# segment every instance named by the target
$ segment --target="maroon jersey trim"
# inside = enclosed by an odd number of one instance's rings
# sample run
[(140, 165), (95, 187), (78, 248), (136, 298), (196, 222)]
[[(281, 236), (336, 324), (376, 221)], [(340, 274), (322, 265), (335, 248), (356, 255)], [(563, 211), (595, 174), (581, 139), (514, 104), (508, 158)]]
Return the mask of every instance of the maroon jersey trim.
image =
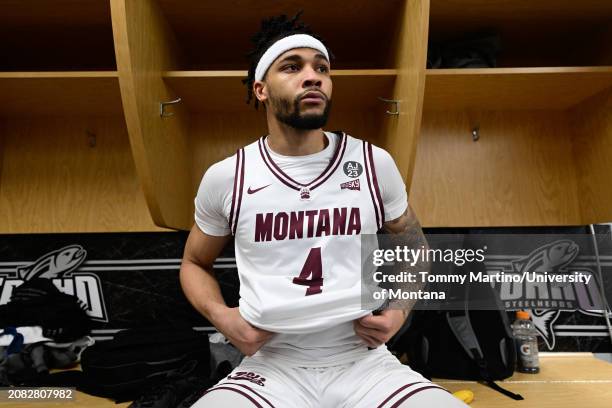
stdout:
[(379, 404), (377, 408), (381, 408), (390, 400), (396, 395), (403, 390), (414, 385), (419, 384), (425, 384), (430, 382), (421, 381), (417, 382), (406, 384), (400, 387), (386, 398), (381, 404)]
[(233, 219), (236, 203), (236, 194), (238, 179), (239, 172), (240, 154), (240, 150), (239, 148), (236, 152), (235, 173), (233, 185), (232, 202), (229, 220), (230, 229), (231, 229), (233, 234)]
[(262, 139), (258, 139), (258, 147), (263, 160), (273, 174), (284, 184), (291, 188), (295, 189), (299, 191), (299, 188), (298, 188), (286, 181), (281, 177), (278, 176), (270, 166), (267, 162), (262, 147)]
[(385, 221), (384, 204), (381, 195), (378, 182), (375, 168), (375, 164), (373, 158), (372, 147), (371, 143), (367, 143), (369, 161), (371, 169), (374, 187), (375, 187), (376, 196), (378, 200), (381, 216), (381, 228), (383, 224), (384, 226)]
[(252, 397), (243, 391), (230, 387), (217, 386), (208, 390), (201, 395), (203, 396), (210, 392), (220, 390), (228, 390), (233, 391), (240, 394), (244, 396), (252, 402), (255, 406), (259, 408), (263, 408), (261, 404), (260, 404)]
[(367, 141), (362, 141), (364, 161), (364, 165), (366, 173), (366, 178), (375, 213), (377, 228), (378, 229), (382, 228), (381, 220), (379, 214), (379, 210), (370, 179), (370, 173), (367, 154)]
[(260, 153), (265, 164), (275, 176), (282, 182), (289, 187), (299, 191), (301, 187), (308, 187), (312, 190), (325, 182), (334, 172), (338, 166), (346, 150), (347, 138), (346, 134), (343, 132), (331, 160), (327, 166), (320, 175), (310, 182), (306, 184), (298, 182), (293, 179), (283, 172), (273, 160), (270, 155), (264, 141), (266, 136), (262, 136), (258, 141)]
[[(237, 162), (235, 182), (235, 187), (234, 191), (233, 202), (237, 195), (236, 209), (235, 218), (232, 227), (232, 235), (235, 235), (237, 227), (243, 194), (244, 178), (245, 155), (243, 147), (237, 151)], [(236, 179), (239, 179), (238, 191), (236, 193)], [(240, 171), (237, 169), (240, 168)], [(231, 221), (231, 215), (230, 218)]]
[[(321, 185), (333, 174), (334, 174), (336, 170), (339, 166), (341, 162), (345, 152), (347, 143), (348, 143), (347, 138), (343, 132), (343, 137), (339, 140), (339, 145), (334, 156), (330, 162), (334, 163), (332, 168), (326, 176), (315, 184), (309, 186), (311, 190), (312, 190)], [(314, 184), (316, 180), (312, 182)], [(337, 153), (339, 149), (339, 154)]]
[(450, 391), (436, 385), (431, 385), (433, 386), (428, 386), (419, 388), (412, 391), (406, 394), (402, 397), (389, 408), (396, 408), (400, 406), (404, 401), (413, 395), (422, 391), (430, 389), (439, 389), (448, 392)]
[(267, 403), (271, 408), (275, 408), (273, 404), (267, 399), (249, 386), (248, 385), (232, 382), (224, 382), (220, 385), (224, 385), (229, 384), (239, 386), (244, 388), (247, 389)]

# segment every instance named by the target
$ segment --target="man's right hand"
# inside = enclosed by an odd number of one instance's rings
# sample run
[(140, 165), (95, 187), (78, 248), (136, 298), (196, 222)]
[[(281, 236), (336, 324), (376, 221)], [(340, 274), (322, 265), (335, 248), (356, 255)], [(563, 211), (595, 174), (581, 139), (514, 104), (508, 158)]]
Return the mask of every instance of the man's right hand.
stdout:
[(252, 356), (276, 333), (254, 327), (243, 318), (239, 312), (239, 307), (230, 308), (223, 305), (216, 313), (215, 326), (226, 338), (246, 356)]

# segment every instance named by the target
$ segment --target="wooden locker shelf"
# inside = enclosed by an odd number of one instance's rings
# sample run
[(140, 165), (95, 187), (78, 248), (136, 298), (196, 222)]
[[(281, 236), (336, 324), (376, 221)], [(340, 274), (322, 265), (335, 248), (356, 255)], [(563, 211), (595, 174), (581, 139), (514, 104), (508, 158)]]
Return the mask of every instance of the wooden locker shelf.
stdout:
[(0, 92), (3, 96), (0, 100), (0, 116), (8, 117), (42, 115), (123, 115), (117, 71), (69, 71), (67, 72), (0, 72)]
[[(423, 214), (422, 224), (429, 227), (549, 226), (578, 225), (594, 222), (606, 222), (612, 218), (612, 209), (608, 199), (612, 193), (609, 181), (612, 146), (610, 106), (612, 102), (612, 67), (560, 67), (428, 70), (426, 78), (425, 103), (421, 141), (418, 147), (414, 184), (411, 193), (414, 207)], [(471, 131), (479, 128), (479, 141), (473, 141)]]
[[(413, 183), (409, 197), (424, 227), (441, 227), (562, 226), (609, 221), (612, 217), (610, 174), (612, 170), (612, 119), (610, 115), (612, 99), (612, 3), (598, 0), (573, 1), (567, 0), (467, 0), (463, 1), (431, 0), (429, 45), (432, 50), (447, 43), (487, 34), (499, 36), (501, 51), (496, 57), (496, 68), (428, 69), (425, 76), (424, 112)], [(473, 139), (473, 130), (478, 130), (478, 140)], [(433, 56), (430, 65), (438, 61)]]
[(424, 103), (424, 110), (449, 110), (464, 109), (509, 110), (547, 109), (562, 110), (573, 106), (612, 85), (612, 66), (602, 67), (550, 67), (528, 68), (490, 68), (468, 69), (428, 69), (426, 73), (426, 81)]
[[(566, 111), (550, 110), (525, 110), (473, 111), (460, 109), (449, 111), (425, 111), (417, 153), (413, 184), (409, 197), (424, 227), (479, 227), (581, 225), (580, 201), (577, 190), (576, 158), (573, 152), (571, 126)], [(479, 127), (479, 141), (473, 141), (471, 130)]]
[(87, 115), (80, 116), (57, 114), (58, 115), (2, 118), (0, 122), (2, 147), (1, 154), (2, 170), (0, 176), (0, 233), (113, 232), (136, 231), (158, 231), (163, 230), (154, 224), (147, 208), (142, 188), (137, 178), (123, 114), (94, 117)]
[(163, 230), (152, 223), (135, 170), (124, 118), (117, 71), (77, 71), (53, 72), (0, 72), (0, 145), (0, 233), (101, 232)]
[[(241, 110), (253, 107), (246, 104), (246, 86), (240, 81), (247, 76), (247, 71), (169, 71), (163, 73), (163, 78), (182, 99), (190, 111), (195, 112), (228, 111)], [(374, 96), (388, 98), (392, 90), (397, 73), (395, 69), (379, 69), (377, 70), (332, 70), (332, 76), (334, 87), (332, 95), (334, 110), (347, 110), (358, 111), (387, 108), (388, 106)]]

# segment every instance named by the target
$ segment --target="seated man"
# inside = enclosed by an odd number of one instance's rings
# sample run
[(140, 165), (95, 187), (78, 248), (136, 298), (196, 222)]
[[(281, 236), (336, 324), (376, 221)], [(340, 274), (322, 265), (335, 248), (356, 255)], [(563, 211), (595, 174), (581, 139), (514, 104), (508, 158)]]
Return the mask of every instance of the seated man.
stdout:
[[(264, 21), (261, 31), (252, 38), (256, 46), (247, 82), (249, 102), (253, 95), (265, 106), (269, 134), (237, 150), (236, 154), (212, 165), (203, 176), (196, 199), (195, 222), (186, 245), (179, 279), (188, 300), (246, 356), (232, 373), (205, 392), (193, 407), (209, 408), (242, 407), (466, 407), (462, 402), (398, 361), (384, 345), (402, 326), (409, 311), (396, 308), (364, 311), (361, 307), (361, 234), (376, 234), (379, 230), (410, 235), (426, 246), (420, 225), (408, 204), (405, 185), (392, 157), (385, 150), (342, 132), (323, 131), (331, 106), (330, 54), (319, 37), (298, 21), (299, 13), (292, 20), (282, 16)], [(226, 307), (211, 265), (233, 235), (240, 283), (240, 299), (238, 308)]]

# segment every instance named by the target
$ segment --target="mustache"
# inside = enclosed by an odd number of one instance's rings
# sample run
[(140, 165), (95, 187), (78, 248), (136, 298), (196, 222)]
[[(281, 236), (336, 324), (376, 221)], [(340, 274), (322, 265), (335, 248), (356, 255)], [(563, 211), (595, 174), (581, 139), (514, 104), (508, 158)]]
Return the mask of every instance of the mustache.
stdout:
[(328, 96), (322, 91), (319, 89), (309, 89), (301, 93), (297, 98), (297, 100), (299, 100), (303, 99), (306, 94), (313, 92), (319, 94), (327, 101), (329, 100)]

